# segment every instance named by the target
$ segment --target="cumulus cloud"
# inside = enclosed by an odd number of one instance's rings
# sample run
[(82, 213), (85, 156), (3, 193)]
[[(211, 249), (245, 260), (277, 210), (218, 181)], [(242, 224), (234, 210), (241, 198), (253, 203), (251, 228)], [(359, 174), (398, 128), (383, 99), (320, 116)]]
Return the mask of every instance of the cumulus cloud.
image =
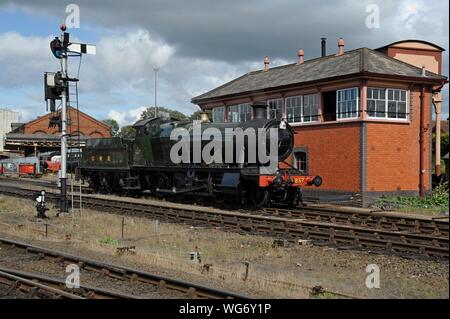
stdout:
[[(360, 0), (313, 1), (283, 0), (277, 1), (261, 0), (212, 2), (208, 0), (175, 1), (155, 0), (138, 0), (128, 3), (118, 0), (110, 0), (107, 5), (100, 1), (76, 0), (81, 10), (81, 27), (95, 26), (97, 34), (102, 35), (97, 43), (98, 55), (83, 60), (80, 87), (84, 106), (105, 116), (115, 109), (119, 114), (114, 114), (125, 123), (132, 118), (128, 112), (144, 105), (153, 105), (154, 89), (153, 68), (159, 67), (158, 104), (188, 113), (195, 111), (197, 107), (190, 104), (190, 99), (249, 71), (262, 68), (263, 56), (268, 55), (273, 66), (296, 61), (298, 48), (303, 47), (306, 60), (320, 55), (320, 36), (328, 37), (328, 53), (337, 51), (337, 38), (343, 36), (346, 41), (346, 49), (364, 47), (376, 48), (395, 41), (405, 39), (421, 39), (433, 42), (447, 49), (444, 53), (443, 65), (444, 75), (448, 67), (448, 0)], [(19, 34), (0, 34), (0, 63), (6, 72), (0, 72), (0, 86), (6, 87), (35, 84), (38, 90), (42, 91), (41, 83), (36, 85), (45, 69), (56, 69), (48, 48), (49, 38), (25, 37)], [(65, 5), (56, 0), (24, 0), (20, 1), (0, 0), (0, 6), (26, 11), (28, 15), (63, 17)], [(380, 9), (380, 29), (368, 29), (365, 25), (366, 5), (376, 3)], [(11, 47), (11, 43), (23, 43), (30, 41), (40, 50), (20, 52), (23, 46)], [(20, 56), (33, 57), (27, 65)], [(448, 100), (444, 104), (444, 112), (448, 112)], [(448, 87), (443, 94), (448, 97)], [(20, 73), (13, 79), (13, 73)]]
[(109, 120), (110, 119), (114, 119), (121, 127), (124, 126), (132, 124), (139, 120), (142, 113), (147, 108), (143, 107), (139, 107), (139, 108), (132, 109), (127, 111), (123, 111), (111, 110), (108, 115)]
[(0, 86), (9, 88), (19, 86), (36, 84), (38, 79), (43, 79), (43, 74), (44, 70), (54, 68), (58, 65), (52, 55), (49, 48), (49, 44), (52, 38), (50, 37), (39, 37), (31, 36), (27, 37), (15, 32), (9, 32), (5, 33), (0, 33), (0, 63), (1, 67), (0, 78)]

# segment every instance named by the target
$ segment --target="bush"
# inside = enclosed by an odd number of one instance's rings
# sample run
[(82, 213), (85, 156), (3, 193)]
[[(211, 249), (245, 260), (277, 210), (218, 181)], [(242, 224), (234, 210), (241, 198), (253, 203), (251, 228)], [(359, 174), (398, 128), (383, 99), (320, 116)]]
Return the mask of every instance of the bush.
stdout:
[(385, 208), (426, 208), (424, 209), (433, 208), (438, 208), (442, 210), (448, 209), (449, 201), (449, 183), (447, 182), (442, 183), (433, 190), (431, 195), (422, 198), (418, 196), (384, 196), (378, 199), (375, 204), (376, 207)]

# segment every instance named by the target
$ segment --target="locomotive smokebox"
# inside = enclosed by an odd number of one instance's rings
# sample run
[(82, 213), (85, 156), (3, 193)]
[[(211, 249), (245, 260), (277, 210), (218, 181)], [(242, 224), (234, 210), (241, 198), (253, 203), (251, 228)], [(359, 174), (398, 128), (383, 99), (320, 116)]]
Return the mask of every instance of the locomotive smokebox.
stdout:
[(267, 103), (262, 101), (258, 101), (260, 102), (255, 102), (252, 104), (253, 114), (253, 119), (267, 119)]

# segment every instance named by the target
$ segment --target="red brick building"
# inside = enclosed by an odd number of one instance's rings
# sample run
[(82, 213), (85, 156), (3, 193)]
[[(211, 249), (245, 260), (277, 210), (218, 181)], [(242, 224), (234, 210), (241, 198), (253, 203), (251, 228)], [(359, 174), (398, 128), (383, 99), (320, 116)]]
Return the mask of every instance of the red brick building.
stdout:
[(298, 50), (299, 63), (270, 68), (268, 57), (264, 61), (264, 69), (246, 74), (206, 93), (191, 99), (203, 109), (212, 109), (214, 122), (243, 121), (251, 119), (250, 102), (265, 100), (268, 105), (268, 117), (286, 119), (296, 130), (294, 155), (290, 161), (305, 173), (323, 176), (323, 184), (319, 189), (306, 190), (306, 195), (338, 201), (355, 201), (365, 206), (382, 194), (424, 194), (431, 189), (432, 162), (431, 155), (431, 143), (432, 97), (447, 83), (447, 78), (441, 75), (442, 55), (443, 49), (431, 43), (412, 40), (397, 42), (376, 50), (362, 48), (345, 52), (342, 38), (337, 53), (303, 62), (303, 50)]
[[(5, 140), (5, 147), (11, 150), (22, 150), (26, 156), (34, 153), (58, 150), (60, 147), (60, 139), (61, 133), (59, 127), (56, 125), (49, 126), (50, 121), (53, 116), (59, 116), (59, 113), (55, 114), (50, 113), (23, 124), (6, 135)], [(84, 146), (85, 140), (89, 138), (111, 137), (110, 127), (106, 124), (97, 120), (83, 112), (79, 112), (73, 108), (69, 108), (68, 115), (68, 119), (69, 147), (78, 147), (80, 141), (82, 146)]]

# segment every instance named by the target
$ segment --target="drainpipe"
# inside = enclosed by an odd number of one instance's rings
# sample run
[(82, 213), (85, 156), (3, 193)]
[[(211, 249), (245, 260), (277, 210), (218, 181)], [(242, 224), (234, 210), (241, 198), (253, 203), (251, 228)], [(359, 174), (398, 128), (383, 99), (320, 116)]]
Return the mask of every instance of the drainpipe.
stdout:
[(436, 128), (435, 126), (436, 131), (435, 146), (435, 175), (438, 176), (440, 175), (441, 147), (440, 149), (441, 139), (441, 130), (440, 126), (441, 118), (441, 102), (442, 104), (441, 90), (445, 84), (445, 82), (438, 87), (432, 91), (433, 96), (432, 98), (432, 102), (435, 109), (436, 119)]
[(435, 128), (436, 132), (435, 143), (435, 175), (438, 176), (440, 175), (440, 171), (441, 151), (440, 147), (441, 135), (441, 128), (440, 124), (441, 120), (441, 101), (436, 100), (433, 98), (432, 102), (434, 106), (436, 115), (436, 124)]
[(424, 141), (425, 119), (425, 114), (424, 110), (425, 100), (425, 86), (423, 85), (421, 86), (420, 107), (420, 121), (419, 144), (419, 151), (420, 155), (419, 160), (419, 193), (420, 197), (425, 197), (425, 146)]

